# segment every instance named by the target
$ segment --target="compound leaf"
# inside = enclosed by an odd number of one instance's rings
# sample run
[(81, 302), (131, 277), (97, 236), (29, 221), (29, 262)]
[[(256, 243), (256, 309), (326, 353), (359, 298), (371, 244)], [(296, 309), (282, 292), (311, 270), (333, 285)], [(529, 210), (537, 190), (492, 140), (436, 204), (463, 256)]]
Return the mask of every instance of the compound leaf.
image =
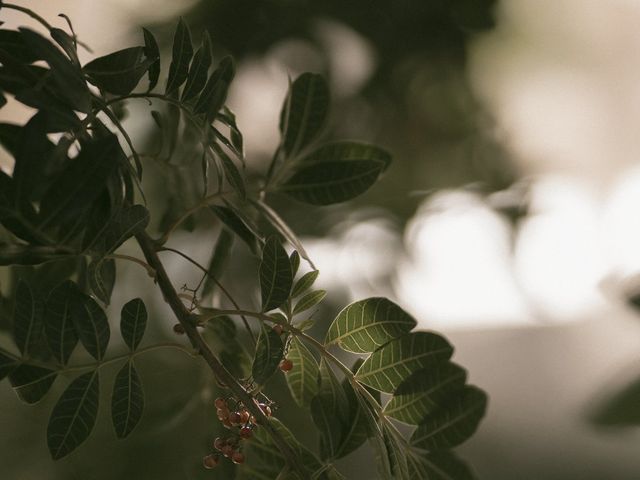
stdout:
[(84, 66), (83, 70), (99, 88), (110, 93), (120, 95), (128, 95), (136, 86), (142, 77), (157, 60), (147, 57), (145, 47), (129, 47), (95, 59)]

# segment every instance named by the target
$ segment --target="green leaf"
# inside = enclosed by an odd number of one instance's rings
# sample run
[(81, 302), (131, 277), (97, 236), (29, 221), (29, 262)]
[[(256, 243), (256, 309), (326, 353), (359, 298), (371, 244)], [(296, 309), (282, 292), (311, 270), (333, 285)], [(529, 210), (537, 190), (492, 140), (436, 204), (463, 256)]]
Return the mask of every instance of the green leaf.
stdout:
[(451, 345), (442, 337), (433, 333), (425, 332), (416, 332), (407, 334), (388, 343), (376, 351), (362, 364), (356, 375), (356, 379), (360, 382), (382, 392), (391, 393), (407, 378), (415, 371), (437, 365), (439, 361), (450, 359), (453, 352)]
[(150, 215), (148, 210), (141, 205), (133, 205), (122, 209), (110, 221), (103, 235), (104, 241), (102, 247), (105, 253), (110, 253), (114, 251), (128, 239), (144, 230), (147, 226), (150, 220)]
[(144, 51), (146, 57), (154, 62), (149, 65), (148, 72), (149, 84), (147, 92), (153, 90), (157, 84), (161, 68), (159, 47), (153, 34), (145, 28), (143, 28), (143, 32), (145, 44)]
[(52, 225), (59, 225), (75, 219), (90, 207), (93, 201), (101, 194), (109, 176), (115, 171), (119, 163), (118, 159), (124, 154), (115, 135), (109, 136), (84, 143), (81, 152), (73, 161), (70, 167), (61, 173), (44, 195), (41, 201), (40, 218), (41, 228)]
[(212, 279), (220, 280), (225, 267), (228, 261), (233, 245), (234, 235), (225, 228), (222, 228), (215, 244), (214, 248), (207, 270), (210, 274), (205, 277), (202, 290), (202, 297), (205, 298), (215, 289), (215, 283)]
[(20, 244), (0, 244), (0, 266), (11, 265), (37, 265), (46, 262), (75, 256), (75, 254), (64, 248), (32, 246)]
[(233, 209), (223, 206), (213, 205), (209, 207), (212, 211), (224, 225), (232, 231), (241, 239), (245, 242), (252, 252), (256, 253), (262, 245), (262, 239), (254, 233)]
[(56, 88), (56, 93), (72, 107), (76, 110), (86, 113), (90, 111), (91, 106), (90, 97), (90, 93), (79, 68), (72, 63), (69, 59), (48, 40), (36, 32), (26, 28), (18, 28), (28, 48), (35, 53), (38, 58), (42, 58), (50, 67), (50, 74), (52, 81)]
[(10, 356), (6, 355), (0, 351), (0, 381), (2, 380), (14, 370), (17, 366), (16, 360)]
[(179, 88), (187, 79), (189, 67), (193, 54), (193, 50), (190, 32), (188, 27), (181, 17), (174, 33), (172, 56), (172, 60), (170, 66), (167, 84), (165, 93), (170, 94)]
[(417, 453), (413, 450), (408, 450), (407, 461), (411, 478), (417, 478), (425, 480), (473, 480), (476, 478), (466, 464), (453, 454), (447, 451), (442, 451), (431, 453), (425, 455)]
[(208, 124), (214, 119), (225, 102), (229, 86), (235, 74), (235, 68), (232, 57), (227, 56), (222, 59), (215, 71), (211, 74), (194, 107), (194, 113), (197, 115), (204, 115)]
[(313, 270), (303, 275), (294, 285), (292, 290), (291, 297), (296, 297), (302, 294), (312, 287), (317, 278), (319, 274), (319, 270)]
[(144, 303), (140, 298), (136, 298), (126, 303), (122, 308), (121, 313), (121, 319), (120, 326), (121, 334), (126, 344), (132, 351), (136, 350), (145, 332), (148, 314)]
[(0, 49), (11, 53), (17, 60), (26, 65), (34, 62), (40, 59), (26, 44), (22, 35), (21, 32), (14, 30), (0, 29)]
[[(16, 236), (30, 243), (39, 244), (46, 243), (46, 238), (34, 227), (37, 215), (32, 205), (29, 203), (18, 204), (13, 179), (0, 170), (0, 223)], [(4, 266), (8, 260), (11, 264), (11, 256), (4, 248), (0, 250), (0, 260)], [(25, 253), (29, 247), (15, 245), (13, 253)]]
[(403, 479), (408, 479), (412, 478), (409, 473), (409, 468), (407, 462), (406, 453), (402, 447), (398, 443), (395, 433), (387, 423), (382, 423), (383, 439), (386, 449), (392, 474), (394, 478)]
[(292, 280), (291, 266), (288, 255), (276, 237), (274, 236), (268, 238), (263, 251), (262, 261), (260, 267), (260, 279), (262, 303), (262, 311), (266, 312), (274, 309), (280, 306), (288, 299), (291, 288)]
[(291, 264), (292, 276), (294, 279), (298, 271), (300, 263), (300, 256), (296, 250), (295, 250), (290, 254), (289, 259)]
[(301, 298), (296, 304), (293, 310), (293, 315), (296, 315), (313, 307), (320, 303), (325, 297), (327, 292), (324, 290), (317, 290), (308, 293)]
[(422, 422), (427, 415), (446, 405), (452, 393), (463, 388), (466, 380), (466, 370), (450, 362), (443, 362), (438, 365), (425, 369), (416, 371), (403, 382), (396, 390), (393, 397), (387, 404), (384, 409), (385, 414), (407, 424), (416, 425)]
[[(251, 368), (252, 359), (249, 357), (244, 348), (240, 343), (237, 337), (237, 329), (235, 324), (232, 319), (226, 316), (217, 317), (212, 321), (206, 322), (205, 336), (207, 341), (212, 347), (214, 351), (219, 352), (221, 361), (225, 367), (237, 378), (246, 378)], [(208, 313), (205, 309), (203, 313)]]
[(37, 352), (38, 346), (41, 339), (43, 331), (42, 304), (35, 296), (28, 284), (21, 280), (18, 283), (15, 295), (14, 314), (14, 338), (15, 342), (23, 356), (29, 356)]
[(228, 183), (238, 194), (242, 198), (246, 198), (246, 189), (243, 177), (237, 167), (228, 155), (224, 151), (224, 150), (215, 143), (211, 145), (220, 160)]
[(104, 357), (110, 336), (110, 330), (106, 315), (100, 306), (91, 297), (81, 294), (78, 301), (73, 304), (72, 315), (73, 322), (81, 342), (85, 348), (96, 360), (101, 361)]
[(116, 265), (114, 259), (94, 259), (89, 265), (87, 271), (87, 276), (90, 289), (98, 299), (108, 306), (110, 302), (111, 296), (114, 288), (116, 277)]
[(131, 433), (142, 417), (145, 402), (144, 397), (144, 393), (140, 379), (132, 360), (130, 360), (121, 368), (116, 377), (113, 389), (112, 398), (112, 421), (118, 438), (125, 438)]
[(361, 394), (354, 390), (348, 379), (346, 377), (341, 384), (348, 402), (348, 413), (346, 418), (344, 419), (340, 444), (335, 454), (335, 458), (341, 458), (349, 454), (359, 448), (367, 439), (371, 435), (369, 425), (369, 421), (366, 417), (367, 413), (363, 408), (358, 398)]
[(364, 160), (354, 160), (350, 161), (328, 161), (301, 167), (285, 182), (278, 186), (278, 190), (302, 202), (314, 205), (328, 205), (342, 202), (353, 199), (366, 191), (375, 183), (382, 172), (386, 169), (386, 165), (378, 161)]
[(45, 331), (47, 341), (50, 349), (53, 355), (58, 361), (64, 365), (68, 362), (70, 356), (78, 342), (78, 337), (73, 320), (72, 313), (79, 300), (80, 293), (75, 283), (68, 280), (55, 287), (49, 294), (46, 304)]
[(279, 364), (283, 357), (284, 345), (279, 335), (274, 330), (263, 325), (257, 341), (255, 355), (252, 366), (252, 375), (254, 382), (260, 385), (264, 385), (269, 378), (274, 374), (277, 369)]
[(74, 39), (67, 33), (63, 30), (54, 27), (50, 29), (50, 34), (51, 36), (65, 52), (74, 65), (80, 65), (80, 63), (77, 54), (76, 45)]
[(312, 418), (320, 433), (320, 452), (323, 459), (333, 458), (338, 451), (343, 438), (343, 430), (346, 422), (349, 422), (349, 403), (344, 390), (333, 371), (323, 358), (320, 363), (319, 389), (318, 393), (311, 402), (311, 412)]
[(466, 386), (461, 390), (451, 397), (445, 406), (425, 418), (411, 437), (411, 443), (417, 447), (432, 451), (448, 449), (456, 446), (462, 443), (475, 433), (480, 422), (486, 411), (487, 403), (487, 396), (483, 391), (473, 386)]
[(218, 113), (218, 119), (230, 128), (230, 137), (232, 145), (242, 156), (243, 152), (243, 138), (242, 134), (237, 125), (236, 121), (236, 117), (234, 113), (227, 107), (224, 105), (222, 109), (223, 113)]
[(208, 32), (205, 31), (202, 38), (202, 44), (195, 54), (189, 70), (186, 84), (182, 94), (181, 101), (186, 102), (196, 97), (201, 91), (206, 83), (208, 75), (208, 71), (212, 61), (212, 50), (211, 41)]
[(158, 59), (147, 58), (145, 47), (129, 47), (95, 59), (84, 66), (83, 70), (89, 76), (93, 83), (101, 89), (112, 94), (123, 95), (128, 95), (137, 85), (142, 77)]
[(88, 438), (95, 424), (99, 401), (99, 377), (98, 370), (78, 376), (65, 390), (54, 407), (50, 417), (47, 429), (47, 445), (53, 459), (57, 460), (69, 454)]
[(293, 362), (293, 369), (285, 375), (287, 383), (292, 396), (295, 402), (302, 407), (309, 407), (312, 400), (318, 392), (319, 387), (318, 382), (319, 369), (318, 364), (314, 356), (309, 350), (297, 337), (293, 337), (290, 342), (287, 358)]
[(299, 161), (304, 164), (318, 163), (330, 161), (338, 161), (342, 162), (358, 160), (368, 160), (378, 162), (382, 164), (386, 167), (391, 163), (391, 155), (385, 150), (373, 145), (349, 141), (341, 141), (326, 144), (318, 148), (308, 155)]
[(329, 87), (322, 76), (310, 73), (304, 73), (295, 80), (291, 86), (289, 94), (281, 113), (280, 129), (283, 137), (282, 145), (286, 154), (291, 156), (301, 150), (309, 144), (317, 137), (325, 123), (329, 106)]
[(373, 297), (350, 304), (341, 311), (330, 326), (325, 341), (325, 345), (337, 344), (344, 350), (355, 353), (369, 353), (392, 340), (409, 332), (416, 326), (416, 321), (396, 304), (385, 298)]
[(46, 368), (39, 367), (27, 364), (21, 364), (9, 374), (9, 380), (18, 397), (24, 402), (28, 404), (34, 404), (41, 400), (51, 387), (57, 375), (56, 371)]
[(53, 143), (47, 138), (46, 123), (46, 114), (38, 113), (31, 118), (19, 133), (15, 155), (15, 165), (13, 174), (15, 202), (19, 206), (24, 205), (37, 198), (41, 191), (46, 180), (45, 171), (51, 167), (49, 160), (53, 151)]

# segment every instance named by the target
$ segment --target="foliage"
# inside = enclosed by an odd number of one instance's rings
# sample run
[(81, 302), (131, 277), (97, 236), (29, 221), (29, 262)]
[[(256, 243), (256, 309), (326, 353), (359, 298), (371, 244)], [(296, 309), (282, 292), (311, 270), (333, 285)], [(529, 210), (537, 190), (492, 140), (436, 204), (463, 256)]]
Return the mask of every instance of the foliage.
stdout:
[[(0, 378), (8, 377), (19, 398), (28, 403), (39, 402), (62, 373), (78, 372), (54, 405), (47, 428), (47, 444), (53, 460), (62, 458), (80, 446), (91, 433), (100, 411), (101, 368), (120, 364), (111, 392), (111, 417), (117, 438), (128, 437), (144, 416), (144, 385), (135, 365), (135, 356), (162, 348), (177, 348), (204, 359), (226, 394), (215, 402), (219, 417), (232, 433), (215, 448), (238, 464), (237, 478), (343, 479), (333, 464), (370, 440), (381, 478), (471, 479), (471, 472), (450, 450), (472, 436), (485, 412), (487, 397), (480, 389), (466, 384), (466, 370), (450, 362), (454, 348), (436, 333), (414, 331), (417, 322), (396, 304), (384, 298), (368, 298), (346, 306), (331, 323), (324, 343), (304, 332), (315, 322), (314, 310), (327, 293), (313, 287), (319, 274), (295, 233), (267, 203), (270, 194), (281, 194), (307, 205), (329, 205), (349, 200), (368, 190), (388, 168), (392, 157), (380, 147), (350, 141), (317, 145), (329, 111), (329, 88), (321, 75), (306, 73), (292, 81), (280, 115), (281, 142), (264, 177), (250, 180), (244, 173), (243, 137), (224, 99), (234, 75), (234, 60), (225, 56), (214, 66), (210, 39), (206, 34), (195, 52), (189, 27), (181, 20), (176, 27), (166, 85), (162, 93), (158, 91), (161, 68), (158, 44), (149, 30), (143, 30), (144, 43), (79, 64), (75, 34), (48, 27), (51, 39), (27, 28), (0, 31), (0, 99), (7, 95), (37, 111), (25, 125), (0, 124), (0, 141), (16, 160), (12, 176), (0, 172), (0, 219), (7, 241), (1, 245), (0, 264), (34, 266), (35, 274), (18, 281), (8, 302), (13, 303), (13, 337), (18, 353), (0, 349)], [(162, 132), (164, 146), (155, 159), (165, 169), (198, 159), (201, 170), (200, 200), (171, 218), (156, 241), (150, 237), (150, 218), (141, 184), (144, 170), (142, 158), (121, 122), (121, 103), (143, 99), (166, 108), (150, 112)], [(136, 297), (121, 307), (120, 334), (129, 352), (109, 358), (111, 330), (105, 311), (118, 280), (116, 261), (133, 261), (145, 267), (177, 317), (176, 333), (186, 333), (191, 346), (180, 343), (142, 346), (148, 317), (144, 302)], [(208, 209), (223, 225), (207, 268), (200, 284), (186, 306), (157, 256), (174, 230), (200, 209)], [(261, 294), (261, 311), (243, 310), (219, 281), (237, 236), (261, 259), (256, 278)], [(308, 410), (321, 440), (318, 454), (308, 449), (272, 414), (272, 404), (262, 390), (281, 369), (294, 402)], [(351, 370), (329, 350), (334, 346), (361, 356)], [(145, 260), (116, 253), (129, 238), (137, 242)], [(95, 360), (92, 364), (68, 365), (79, 345)], [(224, 309), (215, 295), (213, 308), (203, 301), (219, 289), (235, 308)], [(241, 338), (231, 317), (241, 316), (249, 336)], [(213, 468), (221, 460), (216, 452), (205, 456), (204, 467)], [(415, 427), (409, 439), (399, 431), (396, 421)], [(247, 318), (257, 321), (258, 338), (248, 347), (247, 340), (255, 336)], [(301, 258), (311, 267), (303, 273)], [(381, 403), (380, 391), (389, 396)]]

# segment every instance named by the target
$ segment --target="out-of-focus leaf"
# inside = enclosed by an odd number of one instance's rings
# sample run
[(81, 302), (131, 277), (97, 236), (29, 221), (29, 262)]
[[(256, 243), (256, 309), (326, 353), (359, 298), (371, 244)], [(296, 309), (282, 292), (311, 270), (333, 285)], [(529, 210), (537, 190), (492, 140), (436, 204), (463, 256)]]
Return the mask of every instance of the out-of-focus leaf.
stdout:
[(4, 379), (8, 375), (17, 367), (17, 363), (15, 359), (5, 354), (0, 351), (0, 381)]
[(473, 480), (476, 478), (468, 466), (461, 460), (453, 454), (448, 451), (442, 451), (425, 454), (421, 451), (408, 450), (407, 461), (409, 469), (410, 478), (429, 480)]
[(142, 77), (147, 71), (157, 60), (146, 56), (145, 47), (129, 47), (95, 59), (84, 66), (84, 71), (99, 88), (113, 94), (122, 95), (127, 95), (136, 87)]
[(0, 49), (10, 52), (17, 60), (25, 64), (30, 64), (40, 59), (26, 44), (22, 35), (21, 32), (14, 30), (0, 29)]
[(178, 21), (174, 36), (172, 54), (172, 60), (170, 65), (167, 86), (165, 92), (169, 94), (177, 90), (187, 79), (189, 67), (193, 54), (193, 48), (189, 28), (182, 18)]
[(261, 332), (258, 338), (255, 354), (252, 367), (252, 375), (254, 382), (260, 385), (264, 385), (269, 378), (274, 374), (277, 369), (279, 364), (283, 357), (284, 345), (279, 335), (274, 330), (263, 325)]
[(245, 242), (252, 252), (256, 253), (261, 247), (262, 239), (256, 236), (256, 235), (239, 216), (233, 209), (224, 206), (213, 205), (209, 207), (222, 223), (237, 235)]
[(28, 404), (32, 404), (36, 403), (44, 397), (51, 387), (57, 375), (56, 371), (46, 368), (39, 367), (27, 364), (21, 364), (9, 374), (9, 380), (13, 388), (19, 399)]
[(112, 395), (112, 421), (118, 438), (125, 438), (130, 434), (141, 419), (144, 409), (144, 393), (140, 379), (132, 360), (129, 360), (121, 369), (118, 373), (115, 380)]
[(41, 246), (35, 246), (16, 244), (0, 244), (0, 266), (13, 265), (37, 265), (48, 261), (62, 259), (62, 258), (75, 256), (75, 254), (71, 253), (66, 249), (54, 247)]
[(373, 297), (350, 304), (341, 311), (332, 323), (327, 333), (325, 345), (337, 344), (344, 350), (355, 353), (369, 353), (390, 341), (412, 330), (417, 324), (414, 319), (397, 305), (386, 298), (378, 297)]
[(80, 64), (77, 54), (76, 45), (73, 38), (63, 30), (54, 27), (50, 29), (50, 34), (51, 36), (65, 52), (69, 58), (75, 65), (79, 66)]
[(234, 237), (225, 227), (220, 232), (215, 244), (214, 248), (208, 267), (208, 271), (210, 275), (207, 275), (204, 281), (202, 291), (202, 297), (207, 297), (215, 288), (215, 283), (210, 276), (217, 280), (220, 279), (229, 258), (232, 249)]
[(441, 336), (428, 332), (417, 332), (407, 334), (388, 343), (371, 354), (359, 369), (355, 378), (360, 382), (382, 392), (391, 393), (408, 377), (415, 371), (437, 365), (441, 361), (449, 359), (453, 352), (452, 346)]
[(99, 400), (99, 378), (98, 369), (77, 377), (65, 390), (54, 407), (50, 417), (47, 429), (47, 446), (54, 461), (62, 458), (70, 453), (86, 440), (94, 427), (97, 415)]
[(267, 241), (263, 250), (263, 256), (260, 268), (260, 279), (262, 302), (262, 310), (266, 312), (274, 309), (280, 306), (288, 299), (291, 288), (292, 280), (292, 273), (288, 255), (276, 237), (272, 235)]

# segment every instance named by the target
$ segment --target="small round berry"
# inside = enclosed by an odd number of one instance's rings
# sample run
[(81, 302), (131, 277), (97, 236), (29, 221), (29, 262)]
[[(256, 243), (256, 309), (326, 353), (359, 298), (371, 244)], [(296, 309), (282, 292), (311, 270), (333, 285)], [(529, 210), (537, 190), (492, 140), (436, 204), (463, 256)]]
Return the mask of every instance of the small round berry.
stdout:
[(272, 329), (277, 335), (281, 335), (283, 333), (283, 329), (282, 325), (278, 324), (275, 324), (272, 328)]
[(283, 359), (280, 363), (279, 367), (281, 371), (285, 372), (285, 373), (290, 371), (293, 367), (293, 362), (289, 359)]
[(250, 439), (253, 435), (252, 429), (249, 427), (244, 427), (240, 428), (239, 432), (239, 436), (244, 439), (246, 440)]
[(221, 397), (217, 397), (214, 402), (215, 406), (219, 409), (222, 409), (227, 408), (227, 405), (225, 400)]
[(204, 468), (208, 469), (212, 469), (216, 467), (219, 463), (220, 460), (218, 455), (214, 454), (210, 454), (203, 457), (203, 464)]
[(262, 410), (265, 415), (268, 416), (268, 417), (272, 415), (272, 411), (271, 408), (267, 405), (263, 403), (260, 403), (259, 406)]
[(227, 429), (231, 429), (233, 426), (229, 420), (228, 416), (226, 419), (225, 417), (222, 421), (223, 426), (227, 428)]
[(185, 333), (184, 327), (180, 324), (175, 324), (173, 327), (174, 334), (175, 333), (181, 335)]
[(240, 412), (241, 416), (241, 422), (239, 423), (246, 424), (250, 419), (250, 413), (245, 409)]
[(234, 452), (234, 450), (232, 446), (227, 444), (222, 447), (221, 452), (224, 456), (228, 458), (232, 456)]
[(241, 423), (242, 421), (242, 417), (241, 413), (237, 412), (231, 412), (229, 416), (229, 420), (233, 425), (237, 425)]
[(229, 414), (228, 410), (226, 410), (218, 409), (216, 413), (217, 414), (217, 418), (221, 421), (225, 421), (224, 420), (229, 418)]
[(233, 463), (237, 464), (241, 464), (244, 463), (245, 459), (245, 457), (243, 453), (239, 452), (234, 452), (232, 456), (232, 459)]
[(215, 438), (213, 445), (216, 450), (220, 451), (226, 443), (222, 438), (218, 437)]

